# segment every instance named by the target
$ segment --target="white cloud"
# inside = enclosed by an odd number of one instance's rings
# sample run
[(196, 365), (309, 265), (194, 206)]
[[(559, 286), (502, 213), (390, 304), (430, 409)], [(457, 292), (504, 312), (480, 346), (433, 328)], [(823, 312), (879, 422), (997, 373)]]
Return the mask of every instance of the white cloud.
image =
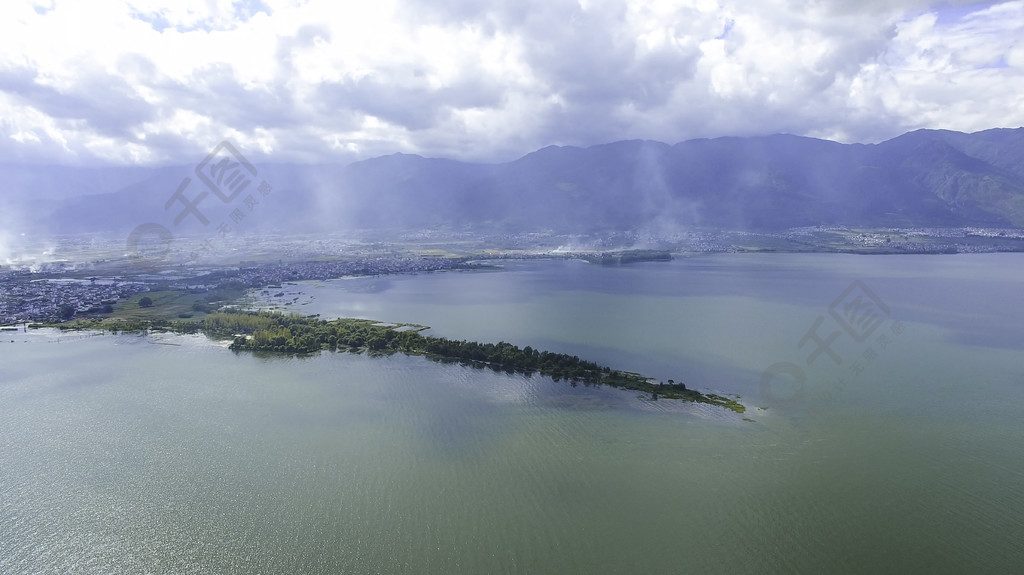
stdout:
[(969, 13), (953, 21), (944, 21), (932, 14), (926, 14), (901, 24), (880, 65), (863, 71), (861, 78), (863, 85), (875, 93), (882, 94), (885, 112), (897, 120), (891, 131), (930, 127), (972, 131), (995, 127), (1014, 127), (1024, 124), (1024, 66), (1009, 64), (1024, 43), (1024, 2), (1011, 2)]
[(873, 1), (731, 0), (633, 0), (629, 1), (497, 0), (491, 2), (394, 0), (354, 3), (319, 0), (187, 0), (173, 3), (150, 0), (9, 2), (0, 29), (0, 153), (17, 160), (71, 163), (190, 163), (226, 136), (256, 157), (273, 155), (276, 160), (339, 161), (398, 151), (486, 160), (510, 159), (550, 143), (586, 145), (627, 138), (649, 138), (672, 142), (695, 137), (786, 132), (855, 141), (877, 141), (920, 126), (968, 130), (1024, 125), (1024, 1), (984, 4)]

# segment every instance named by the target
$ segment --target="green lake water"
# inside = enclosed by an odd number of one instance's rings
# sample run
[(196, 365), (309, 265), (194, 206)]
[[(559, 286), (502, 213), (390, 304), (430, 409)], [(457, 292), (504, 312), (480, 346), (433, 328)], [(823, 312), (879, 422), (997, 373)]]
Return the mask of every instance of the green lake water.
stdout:
[(1014, 573), (1024, 565), (1024, 255), (928, 256), (765, 255), (704, 256), (620, 267), (599, 267), (576, 261), (510, 262), (503, 270), (357, 278), (284, 285), (284, 298), (296, 312), (429, 324), (432, 335), (537, 346), (743, 398), (747, 414), (641, 398), (636, 394), (400, 356), (376, 358), (345, 353), (298, 357), (235, 353), (200, 336), (92, 336), (51, 331), (0, 333), (0, 573), (887, 573)]

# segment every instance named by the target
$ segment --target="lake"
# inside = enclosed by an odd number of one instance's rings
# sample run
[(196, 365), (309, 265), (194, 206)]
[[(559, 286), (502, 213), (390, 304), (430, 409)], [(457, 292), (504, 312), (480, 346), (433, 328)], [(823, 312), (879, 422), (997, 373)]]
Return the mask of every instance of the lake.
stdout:
[(399, 355), (384, 357), (325, 352), (311, 358), (239, 353), (200, 336), (60, 334), (54, 331), (0, 332), (0, 573), (974, 573), (1015, 573), (1024, 563), (1024, 328), (1024, 254), (953, 256), (858, 256), (807, 254), (728, 254), (607, 268), (575, 261), (510, 261), (499, 270), (353, 278), (285, 285), (264, 299), (301, 313), (429, 324), (431, 335), (536, 346), (709, 391), (739, 395), (747, 413), (640, 397), (637, 393), (582, 386)]

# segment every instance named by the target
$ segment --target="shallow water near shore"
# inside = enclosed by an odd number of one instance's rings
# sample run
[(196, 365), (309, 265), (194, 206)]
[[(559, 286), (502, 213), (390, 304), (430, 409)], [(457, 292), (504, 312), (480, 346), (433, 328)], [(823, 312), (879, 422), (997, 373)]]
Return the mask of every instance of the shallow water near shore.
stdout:
[[(504, 341), (578, 355), (605, 364), (743, 398), (748, 413), (638, 398), (636, 393), (593, 388), (398, 355), (378, 358), (343, 353), (296, 357), (235, 353), (200, 336), (146, 336), (3, 332), (0, 342), (0, 573), (174, 572), (179, 573), (677, 573), (801, 573), (1012, 572), (1024, 563), (1024, 427), (1020, 423), (1024, 392), (1024, 257), (1018, 253), (968, 256), (854, 256), (763, 254), (706, 256), (604, 268), (576, 261), (512, 262), (500, 271), (442, 273), (346, 279), (283, 286), (290, 310), (430, 325), (432, 334), (481, 341)], [(860, 324), (849, 312), (856, 297), (874, 306), (878, 324)], [(776, 373), (766, 383), (765, 371), (777, 365), (798, 366), (803, 384)], [(808, 364), (818, 342), (810, 333), (832, 341)]]

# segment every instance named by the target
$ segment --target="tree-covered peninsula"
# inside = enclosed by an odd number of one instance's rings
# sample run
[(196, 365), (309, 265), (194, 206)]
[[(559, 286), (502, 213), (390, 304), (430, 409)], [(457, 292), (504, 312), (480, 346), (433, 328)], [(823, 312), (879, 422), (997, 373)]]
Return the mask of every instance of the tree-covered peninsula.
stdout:
[(602, 385), (644, 392), (653, 398), (677, 399), (722, 406), (743, 413), (744, 406), (732, 399), (688, 389), (684, 383), (654, 381), (639, 374), (617, 370), (571, 355), (538, 350), (528, 346), (522, 348), (506, 342), (486, 343), (429, 336), (419, 333), (427, 327), (410, 324), (391, 324), (362, 319), (323, 320), (316, 317), (265, 312), (252, 313), (214, 313), (203, 318), (201, 330), (211, 335), (232, 338), (231, 349), (296, 353), (310, 353), (322, 350), (341, 351), (367, 351), (373, 353), (401, 353), (426, 356), (430, 359), (484, 365), (498, 370), (529, 375), (536, 373), (575, 384)]
[(642, 392), (654, 399), (675, 399), (721, 406), (740, 413), (746, 408), (733, 399), (713, 394), (704, 394), (672, 380), (661, 382), (631, 372), (616, 370), (570, 355), (517, 346), (506, 342), (484, 343), (423, 335), (426, 325), (383, 323), (371, 320), (348, 318), (325, 320), (318, 317), (264, 311), (254, 312), (229, 309), (206, 314), (202, 318), (106, 319), (92, 318), (57, 324), (35, 324), (30, 327), (52, 326), (62, 329), (97, 329), (115, 332), (169, 331), (179, 333), (203, 333), (213, 338), (231, 341), (230, 349), (238, 351), (255, 351), (300, 354), (316, 353), (325, 350), (343, 352), (365, 352), (373, 354), (401, 353), (424, 356), (433, 360), (490, 367), (495, 370), (530, 375), (536, 373), (576, 385), (603, 385)]

